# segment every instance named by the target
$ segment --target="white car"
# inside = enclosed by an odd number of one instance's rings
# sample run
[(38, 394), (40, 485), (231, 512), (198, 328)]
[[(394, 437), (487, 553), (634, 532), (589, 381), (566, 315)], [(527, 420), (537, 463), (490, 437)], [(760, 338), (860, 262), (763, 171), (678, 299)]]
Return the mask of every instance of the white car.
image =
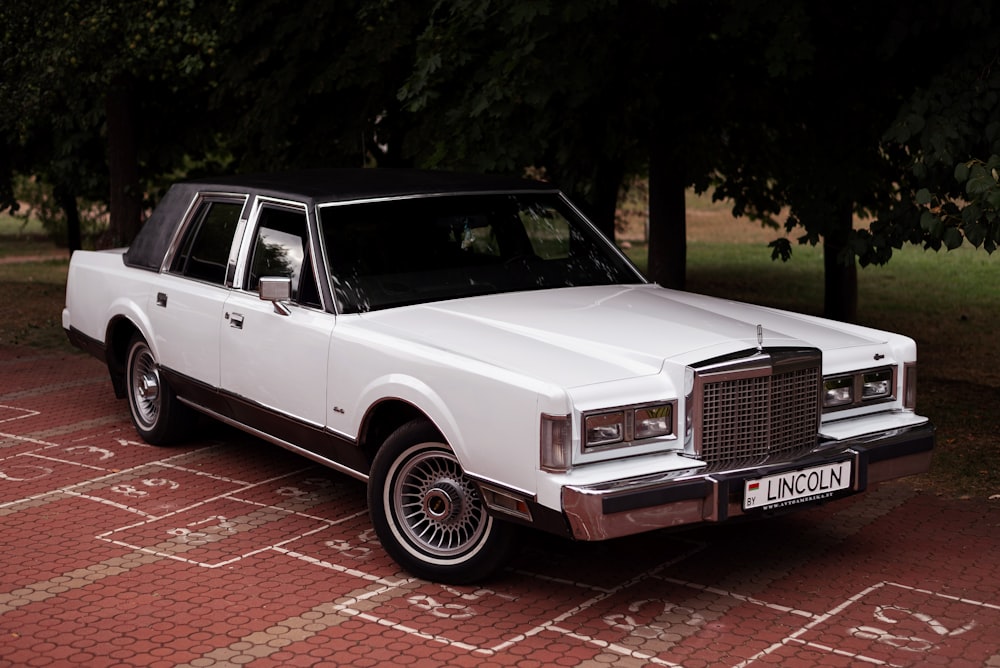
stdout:
[(366, 482), (372, 523), (387, 553), (418, 577), (453, 583), (481, 580), (501, 567), (515, 545), (514, 529), (521, 524), (579, 540), (599, 540), (669, 527), (784, 511), (863, 491), (872, 483), (928, 470), (935, 429), (915, 411), (915, 344), (902, 335), (666, 289), (649, 283), (560, 192), (544, 182), (402, 170), (326, 170), (296, 174), (236, 177), (174, 184), (129, 249), (73, 254), (62, 323), (73, 343), (107, 362), (116, 393), (127, 398), (136, 430), (150, 444), (168, 443), (189, 434), (195, 410)]

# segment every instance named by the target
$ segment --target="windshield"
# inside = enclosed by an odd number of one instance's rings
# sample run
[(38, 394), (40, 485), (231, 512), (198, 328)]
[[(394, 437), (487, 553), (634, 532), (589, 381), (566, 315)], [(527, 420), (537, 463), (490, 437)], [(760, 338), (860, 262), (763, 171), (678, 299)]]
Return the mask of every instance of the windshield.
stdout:
[(341, 313), (355, 313), (476, 295), (574, 286), (604, 285), (643, 282), (636, 270), (556, 194), (524, 193), (425, 197), (320, 207), (320, 222), (335, 293)]

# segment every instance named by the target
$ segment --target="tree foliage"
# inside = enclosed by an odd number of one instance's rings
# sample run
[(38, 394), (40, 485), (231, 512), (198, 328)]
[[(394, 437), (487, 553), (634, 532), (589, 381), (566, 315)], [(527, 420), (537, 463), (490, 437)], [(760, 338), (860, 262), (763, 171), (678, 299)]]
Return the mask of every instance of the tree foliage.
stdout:
[[(965, 53), (969, 36), (990, 34), (989, 12), (973, 11), (972, 3), (933, 4), (844, 2), (838, 3), (778, 3), (776, 7), (785, 14), (777, 17), (775, 34), (794, 35), (790, 43), (805, 47), (797, 59), (782, 53), (761, 82), (760, 94), (769, 101), (760, 106), (760, 127), (751, 128), (740, 118), (732, 129), (735, 152), (721, 158), (719, 195), (733, 197), (737, 211), (771, 222), (778, 211), (787, 206), (786, 232), (799, 234), (800, 243), (824, 243), (827, 316), (852, 320), (856, 309), (856, 264), (882, 263), (905, 241), (925, 241), (930, 248), (940, 247), (927, 233), (928, 217), (921, 226), (915, 195), (932, 170), (927, 169), (926, 141), (941, 149), (936, 156), (953, 171), (956, 160), (969, 160), (952, 127), (906, 144), (907, 124), (919, 121), (914, 104), (929, 109), (919, 90), (938, 90), (945, 81), (954, 83), (957, 53)], [(951, 124), (970, 110), (969, 100), (954, 99), (955, 107), (943, 113)], [(793, 249), (787, 238), (772, 243), (774, 257), (789, 258)], [(871, 220), (870, 229), (854, 229), (855, 215)], [(757, 4), (742, 4), (743, 12), (757, 12)], [(796, 65), (794, 69), (780, 69), (782, 62)]]
[(423, 156), (429, 164), (485, 171), (522, 172), (526, 166), (544, 167), (546, 176), (588, 206), (596, 222), (610, 237), (619, 190), (628, 174), (650, 175), (650, 274), (657, 280), (680, 288), (684, 277), (684, 188), (695, 183), (704, 187), (721, 138), (711, 123), (727, 108), (728, 74), (725, 64), (728, 54), (716, 28), (726, 3), (711, 2), (583, 0), (578, 2), (463, 0), (437, 3), (427, 29), (420, 35), (415, 69), (400, 94), (408, 110), (420, 116), (420, 131), (408, 151)]
[(396, 94), (412, 67), (416, 34), (425, 17), (424, 3), (389, 0), (349, 0), (333, 3), (322, 0), (306, 0), (289, 13), (287, 3), (277, 0), (242, 0), (242, 19), (224, 39), (226, 58), (222, 68), (222, 82), (211, 97), (212, 107), (228, 117), (226, 142), (238, 171), (269, 171), (320, 166), (398, 166), (406, 163), (400, 152), (412, 120), (402, 113)]
[(992, 254), (1000, 242), (1000, 24), (1000, 13), (990, 5), (968, 7), (961, 3), (959, 16), (969, 23), (963, 26), (961, 48), (956, 49), (927, 83), (917, 88), (901, 107), (896, 119), (884, 136), (884, 147), (900, 166), (898, 187), (884, 213), (861, 235), (865, 260), (884, 263), (903, 242), (918, 243), (935, 250), (956, 248), (967, 242)]
[[(733, 200), (734, 211), (777, 226), (778, 212), (789, 212), (784, 226), (802, 242), (825, 244), (828, 316), (852, 318), (855, 264), (884, 263), (904, 242), (949, 249), (967, 241), (992, 252), (1000, 238), (1000, 106), (998, 11), (971, 0), (939, 3), (785, 0), (580, 0), (568, 4), (546, 0), (343, 0), (303, 0), (292, 13), (280, 0), (236, 0), (196, 6), (193, 0), (51, 0), (38, 6), (17, 0), (0, 5), (0, 92), (9, 103), (0, 109), (0, 174), (37, 174), (54, 184), (68, 215), (77, 194), (111, 201), (114, 242), (127, 242), (139, 219), (140, 194), (164, 176), (216, 169), (265, 171), (326, 165), (418, 166), (515, 173), (532, 167), (586, 203), (600, 226), (611, 235), (620, 185), (634, 174), (650, 179), (650, 274), (669, 287), (684, 285), (684, 190), (691, 186)], [(0, 178), (0, 205), (13, 206), (8, 178)], [(776, 257), (789, 257), (793, 246), (783, 239), (772, 247)], [(853, 228), (858, 214), (873, 221), (867, 229)]]
[(219, 33), (233, 8), (223, 3), (199, 8), (193, 0), (166, 2), (159, 0), (51, 0), (40, 4), (16, 0), (0, 5), (0, 23), (3, 27), (3, 74), (0, 91), (7, 102), (0, 110), (0, 131), (9, 156), (6, 183), (12, 170), (43, 176), (64, 193), (63, 201), (71, 202), (78, 195), (111, 201), (112, 213), (109, 243), (127, 242), (138, 228), (142, 203), (140, 165), (147, 176), (177, 168), (185, 154), (204, 149), (209, 130), (201, 118), (199, 98), (211, 84)]

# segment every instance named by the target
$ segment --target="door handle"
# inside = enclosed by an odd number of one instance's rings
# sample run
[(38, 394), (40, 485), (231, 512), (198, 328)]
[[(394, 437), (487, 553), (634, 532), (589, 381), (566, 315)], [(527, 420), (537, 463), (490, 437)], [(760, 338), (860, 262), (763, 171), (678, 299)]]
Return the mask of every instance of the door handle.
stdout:
[(157, 306), (163, 307), (167, 307), (167, 301), (168, 301), (166, 293), (161, 292), (157, 292), (156, 298), (156, 302)]
[(242, 329), (244, 320), (244, 315), (236, 313), (232, 313), (230, 316), (230, 326), (238, 329)]

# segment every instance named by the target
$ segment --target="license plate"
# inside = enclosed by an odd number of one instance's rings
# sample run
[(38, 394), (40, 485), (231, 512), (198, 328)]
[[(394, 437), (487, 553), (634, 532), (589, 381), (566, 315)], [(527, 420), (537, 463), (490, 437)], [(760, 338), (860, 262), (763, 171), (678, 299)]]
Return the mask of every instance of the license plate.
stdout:
[(852, 483), (851, 460), (797, 470), (745, 481), (743, 509), (768, 509), (784, 507), (832, 497), (836, 492), (850, 488)]

